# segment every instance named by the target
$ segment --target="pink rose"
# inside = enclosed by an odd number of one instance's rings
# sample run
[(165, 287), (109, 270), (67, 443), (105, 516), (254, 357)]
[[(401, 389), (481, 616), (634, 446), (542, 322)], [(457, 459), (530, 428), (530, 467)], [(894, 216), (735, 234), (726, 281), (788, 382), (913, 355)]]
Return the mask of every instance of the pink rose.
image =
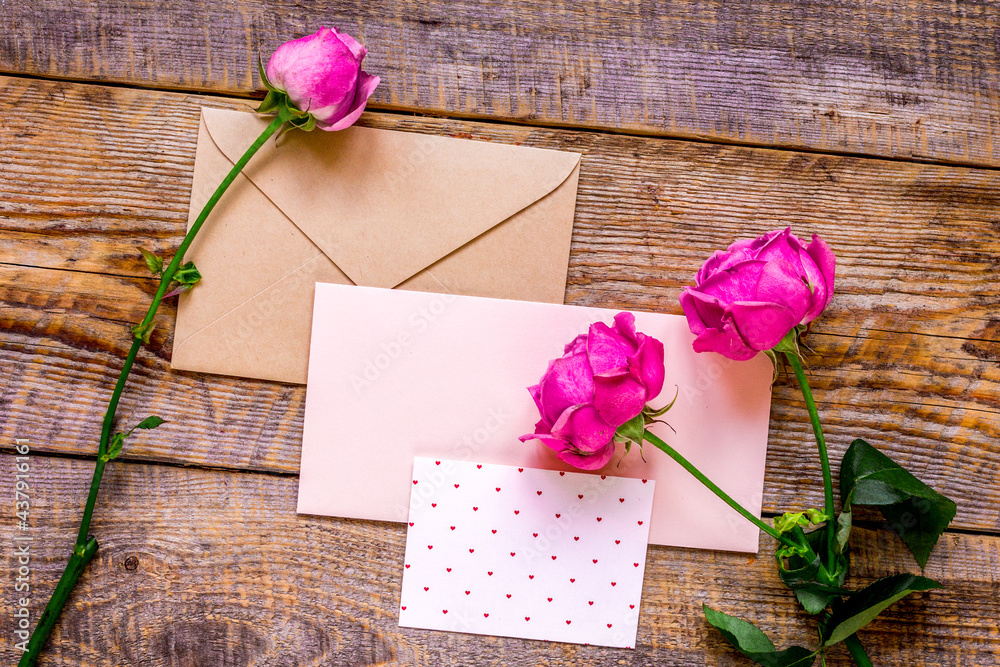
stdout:
[(551, 361), (539, 384), (529, 388), (541, 416), (534, 433), (521, 436), (522, 441), (538, 439), (556, 451), (559, 458), (578, 468), (597, 469), (607, 464), (613, 454), (616, 429), (641, 414), (649, 401), (659, 395), (664, 382), (664, 353), (662, 342), (634, 330), (634, 315), (623, 311), (615, 316), (613, 328), (599, 322), (591, 325), (587, 334), (579, 336), (566, 346), (563, 357)]
[(349, 35), (338, 33), (336, 28), (330, 29), (323, 27), (314, 34), (282, 44), (274, 53), (267, 64), (265, 83), (271, 89), (284, 94), (295, 108), (312, 116), (320, 129), (332, 131), (344, 129), (356, 122), (365, 108), (367, 100), (380, 82), (380, 77), (367, 74), (360, 67), (368, 50)]
[(725, 251), (716, 251), (704, 264), (695, 277), (696, 287), (686, 287), (679, 297), (691, 331), (697, 336), (692, 347), (698, 352), (713, 351), (735, 360), (751, 359), (757, 352), (773, 349), (795, 326), (807, 324), (817, 317), (832, 300), (834, 289), (835, 257), (827, 244), (815, 234), (807, 247), (788, 229), (773, 231), (757, 238), (737, 241)]

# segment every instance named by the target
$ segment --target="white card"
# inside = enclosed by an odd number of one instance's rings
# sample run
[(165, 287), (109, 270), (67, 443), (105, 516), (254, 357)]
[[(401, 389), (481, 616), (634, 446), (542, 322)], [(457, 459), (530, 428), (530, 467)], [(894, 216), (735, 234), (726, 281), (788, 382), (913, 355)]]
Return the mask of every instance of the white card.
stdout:
[(635, 646), (654, 481), (416, 457), (414, 463), (399, 620), (399, 626), (630, 648)]

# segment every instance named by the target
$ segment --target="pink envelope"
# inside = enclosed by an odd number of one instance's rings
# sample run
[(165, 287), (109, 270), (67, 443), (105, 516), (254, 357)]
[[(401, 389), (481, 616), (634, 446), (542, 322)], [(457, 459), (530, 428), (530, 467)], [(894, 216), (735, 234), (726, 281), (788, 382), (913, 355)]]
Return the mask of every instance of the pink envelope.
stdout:
[[(564, 345), (598, 319), (610, 323), (616, 311), (602, 309), (320, 283), (316, 285), (298, 502), (298, 513), (403, 522), (407, 518), (414, 455), (573, 471), (538, 441), (521, 443), (517, 436), (532, 432), (539, 415), (526, 387), (537, 383), (551, 359), (562, 355)], [(736, 362), (712, 353), (695, 354), (684, 317), (635, 311), (637, 329), (664, 342), (667, 383), (653, 406), (667, 404), (678, 390), (676, 405), (663, 417), (676, 432), (660, 424), (651, 428), (750, 511), (760, 514), (770, 408), (771, 364), (763, 354), (748, 362)], [(601, 473), (656, 480), (649, 538), (651, 544), (748, 552), (758, 550), (758, 529), (737, 514), (653, 445), (644, 445), (645, 463), (636, 447), (622, 460), (623, 447)]]

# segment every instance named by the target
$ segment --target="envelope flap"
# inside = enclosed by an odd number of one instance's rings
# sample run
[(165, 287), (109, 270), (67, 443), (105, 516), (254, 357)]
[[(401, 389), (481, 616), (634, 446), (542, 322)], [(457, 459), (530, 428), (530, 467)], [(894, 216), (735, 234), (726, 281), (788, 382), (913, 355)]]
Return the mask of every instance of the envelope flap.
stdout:
[[(391, 288), (555, 190), (569, 176), (580, 159), (580, 154), (405, 132), (353, 127), (337, 132), (288, 132), (276, 142), (270, 140), (243, 172), (247, 177), (357, 284)], [(205, 108), (202, 113), (210, 136), (230, 161), (236, 162), (269, 121), (248, 113)]]

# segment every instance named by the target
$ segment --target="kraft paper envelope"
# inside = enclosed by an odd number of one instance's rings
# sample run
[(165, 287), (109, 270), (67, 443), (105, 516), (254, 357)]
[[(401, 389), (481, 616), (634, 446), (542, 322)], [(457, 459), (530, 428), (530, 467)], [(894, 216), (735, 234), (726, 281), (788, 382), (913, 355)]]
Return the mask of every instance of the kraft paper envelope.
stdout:
[[(580, 154), (353, 126), (337, 133), (292, 131), (263, 147), (226, 193), (187, 253), (204, 277), (194, 290), (180, 297), (172, 361), (173, 368), (299, 383), (305, 383), (314, 285), (317, 281), (561, 303), (564, 295), (580, 160)], [(202, 112), (192, 190), (190, 225), (218, 184), (270, 120), (253, 114), (205, 108)]]
[[(533, 431), (539, 414), (526, 388), (538, 382), (550, 359), (562, 356), (564, 345), (598, 319), (611, 324), (615, 310), (321, 284), (316, 289), (298, 501), (299, 513), (391, 521), (407, 521), (414, 456), (571, 471), (549, 448), (536, 441), (521, 443), (517, 437)], [(637, 329), (664, 342), (666, 382), (655, 408), (668, 403), (678, 391), (676, 405), (663, 417), (673, 429), (658, 423), (651, 428), (751, 512), (760, 512), (770, 408), (771, 364), (763, 354), (742, 363), (711, 353), (695, 353), (684, 316), (635, 312)], [(758, 529), (727, 506), (660, 450), (646, 443), (644, 463), (636, 446), (621, 463), (621, 445), (603, 474), (656, 480), (649, 539), (654, 544), (751, 552), (758, 550)]]

